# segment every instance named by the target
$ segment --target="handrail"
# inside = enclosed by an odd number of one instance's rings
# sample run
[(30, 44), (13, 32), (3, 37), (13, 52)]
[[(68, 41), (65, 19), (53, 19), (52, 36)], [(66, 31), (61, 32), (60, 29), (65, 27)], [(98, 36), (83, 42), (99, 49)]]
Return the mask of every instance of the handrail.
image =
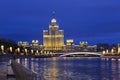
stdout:
[(16, 79), (19, 80), (41, 80), (41, 77), (38, 76), (38, 74), (32, 71), (27, 68), (26, 68), (22, 65), (13, 60), (12, 59), (11, 64), (12, 68), (16, 76)]

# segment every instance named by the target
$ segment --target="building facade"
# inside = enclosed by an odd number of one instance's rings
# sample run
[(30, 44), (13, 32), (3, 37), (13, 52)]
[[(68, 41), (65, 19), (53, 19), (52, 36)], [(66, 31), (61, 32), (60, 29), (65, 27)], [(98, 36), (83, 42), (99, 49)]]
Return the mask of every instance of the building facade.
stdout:
[(74, 51), (74, 45), (75, 47), (74, 42), (74, 40), (70, 39), (68, 40), (66, 40), (66, 49), (69, 53), (70, 52)]
[(59, 30), (59, 26), (58, 26), (55, 18), (54, 18), (51, 20), (51, 24), (49, 26), (49, 31), (47, 30), (43, 30), (43, 42), (44, 50), (48, 50), (57, 51), (62, 50), (64, 45), (64, 31), (63, 30)]
[(27, 47), (29, 46), (29, 44), (26, 40), (26, 42), (19, 41), (18, 44), (18, 46)]
[(39, 45), (39, 41), (37, 40), (32, 40), (32, 47), (38, 47)]

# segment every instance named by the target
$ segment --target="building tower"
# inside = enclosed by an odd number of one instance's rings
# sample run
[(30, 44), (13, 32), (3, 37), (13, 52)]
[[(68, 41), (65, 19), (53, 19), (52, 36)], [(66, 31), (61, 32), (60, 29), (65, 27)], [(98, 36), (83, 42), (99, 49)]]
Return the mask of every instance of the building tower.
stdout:
[(51, 24), (49, 26), (49, 31), (47, 30), (43, 30), (43, 42), (44, 50), (48, 50), (57, 51), (62, 50), (64, 45), (64, 34), (63, 30), (59, 30), (59, 25), (58, 27), (57, 22), (55, 18), (54, 17), (51, 21)]

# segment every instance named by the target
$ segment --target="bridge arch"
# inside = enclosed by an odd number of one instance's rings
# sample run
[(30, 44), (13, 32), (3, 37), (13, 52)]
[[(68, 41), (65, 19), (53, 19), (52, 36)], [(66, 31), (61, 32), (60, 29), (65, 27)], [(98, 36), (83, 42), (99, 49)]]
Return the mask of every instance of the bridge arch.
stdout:
[(101, 54), (96, 52), (74, 52), (70, 53), (65, 53), (59, 56), (62, 57), (75, 55), (92, 55), (97, 56), (101, 56)]

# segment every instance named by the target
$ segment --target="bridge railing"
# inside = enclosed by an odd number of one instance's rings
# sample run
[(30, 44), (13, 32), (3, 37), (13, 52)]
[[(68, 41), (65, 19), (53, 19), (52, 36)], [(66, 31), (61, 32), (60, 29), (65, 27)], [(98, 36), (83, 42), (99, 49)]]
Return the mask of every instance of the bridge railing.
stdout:
[(19, 80), (41, 80), (41, 78), (42, 77), (38, 76), (38, 74), (26, 68), (22, 65), (18, 63), (17, 62), (12, 60), (11, 63), (12, 68), (16, 76), (16, 79)]

